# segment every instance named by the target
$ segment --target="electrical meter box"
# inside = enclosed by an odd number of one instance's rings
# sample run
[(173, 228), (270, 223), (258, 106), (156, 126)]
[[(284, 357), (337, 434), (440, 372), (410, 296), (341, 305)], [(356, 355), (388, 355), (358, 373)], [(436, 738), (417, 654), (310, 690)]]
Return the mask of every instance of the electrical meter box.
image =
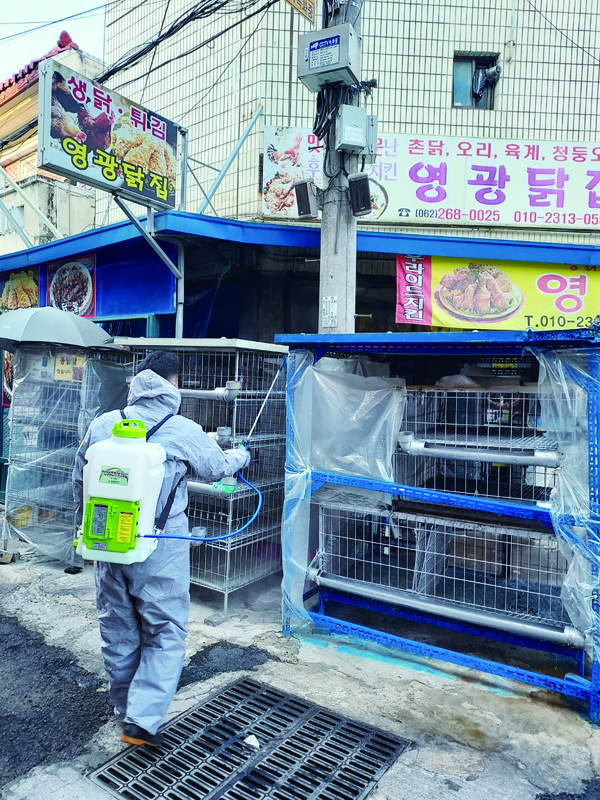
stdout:
[(341, 104), (340, 106), (335, 128), (335, 150), (351, 153), (359, 153), (366, 147), (366, 135), (367, 117), (365, 108)]
[(310, 91), (317, 92), (326, 84), (342, 83), (348, 85), (360, 83), (361, 63), (361, 39), (348, 22), (319, 31), (300, 34), (298, 42), (298, 77)]

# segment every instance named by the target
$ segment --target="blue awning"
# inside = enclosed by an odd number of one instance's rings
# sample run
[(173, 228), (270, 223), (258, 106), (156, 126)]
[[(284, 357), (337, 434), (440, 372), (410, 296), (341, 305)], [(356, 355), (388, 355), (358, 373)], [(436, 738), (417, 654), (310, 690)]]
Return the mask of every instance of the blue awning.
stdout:
[[(600, 246), (584, 245), (475, 238), (423, 235), (408, 233), (382, 232), (360, 229), (357, 235), (357, 252), (392, 254), (400, 253), (439, 256), (545, 263), (570, 263), (582, 265), (600, 265)], [(155, 230), (158, 238), (200, 238), (229, 241), (248, 245), (316, 249), (320, 248), (320, 225), (306, 225), (247, 222), (205, 216), (186, 212), (170, 211), (157, 214), (155, 218)], [(0, 256), (0, 272), (34, 266), (47, 261), (72, 257), (98, 251), (103, 248), (143, 239), (132, 224), (126, 221), (96, 229), (11, 254)]]

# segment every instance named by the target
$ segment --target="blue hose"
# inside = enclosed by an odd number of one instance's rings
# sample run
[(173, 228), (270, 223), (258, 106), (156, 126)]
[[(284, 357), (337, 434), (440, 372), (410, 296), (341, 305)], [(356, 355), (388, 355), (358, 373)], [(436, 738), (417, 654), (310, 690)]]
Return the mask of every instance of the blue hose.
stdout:
[(241, 527), (235, 531), (225, 535), (216, 537), (199, 537), (167, 535), (162, 534), (156, 535), (144, 535), (140, 538), (175, 539), (193, 541), (200, 543), (203, 542), (223, 540), (234, 536), (240, 533), (249, 527), (257, 517), (262, 507), (263, 501), (263, 496), (259, 489), (248, 481), (238, 472), (239, 478), (247, 485), (255, 491), (258, 496), (258, 503), (254, 513), (248, 521)]

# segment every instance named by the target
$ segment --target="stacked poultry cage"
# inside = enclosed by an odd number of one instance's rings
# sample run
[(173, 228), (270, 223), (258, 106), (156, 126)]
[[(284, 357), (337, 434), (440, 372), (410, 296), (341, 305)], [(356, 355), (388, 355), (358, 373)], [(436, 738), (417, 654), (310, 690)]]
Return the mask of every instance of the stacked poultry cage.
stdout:
[(71, 478), (75, 454), (92, 418), (108, 410), (124, 406), (127, 394), (126, 369), (120, 364), (121, 354), (40, 344), (19, 346), (14, 358), (14, 379), (9, 418), (9, 464), (6, 494), (6, 511), (4, 537), (20, 538), (33, 544), (42, 552), (71, 565), (79, 561), (72, 546), (75, 533), (73, 488)]
[(182, 397), (181, 414), (197, 422), (225, 448), (234, 448), (245, 442), (252, 431), (249, 444), (252, 454), (250, 465), (243, 473), (244, 478), (259, 490), (263, 500), (260, 513), (250, 526), (243, 528), (256, 511), (258, 493), (238, 478), (234, 493), (208, 492), (200, 478), (190, 475), (188, 481), (190, 534), (199, 539), (191, 549), (191, 583), (223, 594), (226, 612), (230, 593), (278, 571), (281, 567), (281, 520), (284, 491), (285, 435), (285, 374), (282, 365), (287, 351), (285, 347), (241, 340), (163, 340), (117, 338), (116, 342), (130, 348), (134, 366), (151, 351), (165, 347), (179, 356), (179, 386)]
[[(600, 603), (594, 588), (600, 568), (596, 441), (600, 354), (594, 335), (559, 333), (551, 335), (522, 333), (448, 336), (432, 334), (278, 337), (290, 346), (288, 388), (290, 416), (283, 542), (289, 557), (284, 559), (284, 629), (296, 618), (309, 619), (323, 627), (528, 682), (589, 701), (592, 715), (600, 720), (600, 649), (595, 641)], [(343, 606), (365, 609), (574, 658), (580, 676), (559, 679), (396, 636), (352, 622)], [(592, 678), (585, 678), (587, 654)]]

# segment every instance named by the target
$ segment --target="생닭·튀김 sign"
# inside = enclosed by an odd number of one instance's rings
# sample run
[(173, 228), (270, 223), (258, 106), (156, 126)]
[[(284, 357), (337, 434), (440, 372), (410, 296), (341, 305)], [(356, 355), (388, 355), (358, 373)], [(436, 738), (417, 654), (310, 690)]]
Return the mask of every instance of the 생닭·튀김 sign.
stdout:
[(38, 166), (82, 183), (117, 194), (140, 204), (172, 209), (176, 202), (177, 126), (178, 125), (50, 59), (40, 63), (40, 93)]

